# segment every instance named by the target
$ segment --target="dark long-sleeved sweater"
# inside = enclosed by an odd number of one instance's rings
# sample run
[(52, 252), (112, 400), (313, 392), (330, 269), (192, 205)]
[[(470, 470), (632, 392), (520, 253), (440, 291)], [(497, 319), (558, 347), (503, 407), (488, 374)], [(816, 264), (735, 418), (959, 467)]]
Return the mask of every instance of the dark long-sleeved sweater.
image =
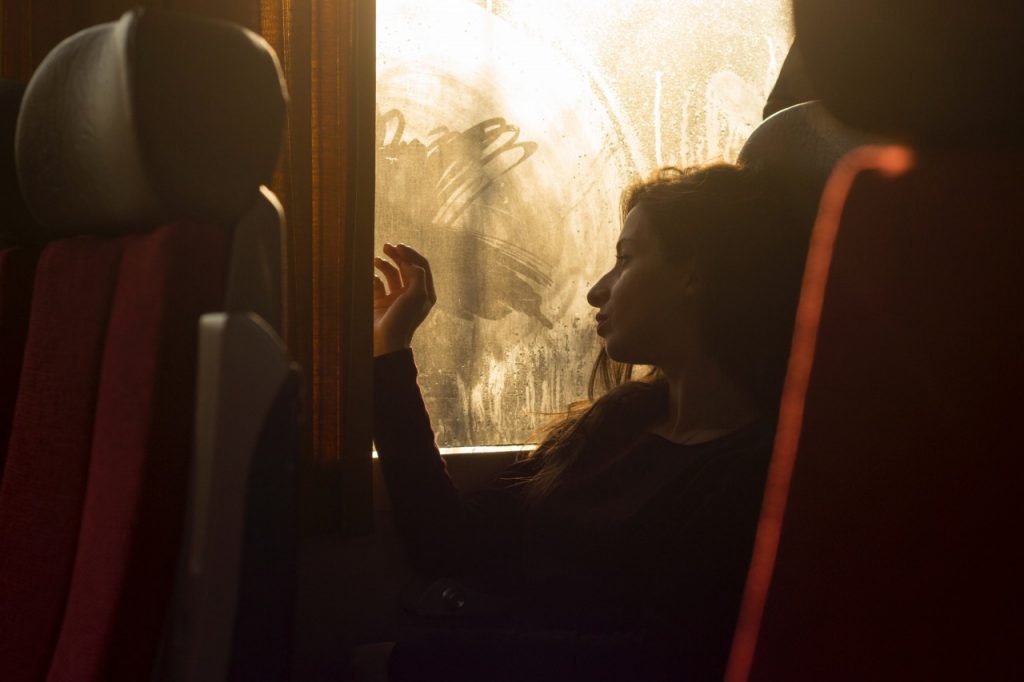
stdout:
[[(447, 476), (416, 381), (416, 370), (411, 351), (401, 351), (375, 359), (374, 435), (396, 519), (415, 566), (429, 576), (456, 576), (508, 608), (498, 608), (497, 624), (517, 633), (516, 647), (532, 649), (521, 640), (545, 632), (534, 644), (554, 659), (563, 654), (579, 663), (594, 636), (607, 657), (610, 636), (622, 636), (622, 657), (634, 652), (650, 659), (650, 650), (628, 644), (642, 639), (671, 649), (668, 678), (719, 679), (724, 669), (753, 542), (773, 436), (773, 422), (762, 420), (718, 440), (694, 445), (678, 445), (651, 433), (638, 438), (628, 455), (584, 485), (533, 508), (526, 506), (521, 481), (535, 471), (538, 461), (529, 459), (514, 465), (485, 490), (463, 497)], [(420, 648), (413, 670), (441, 664), (448, 679), (461, 679), (448, 658), (466, 662), (485, 654), (488, 645), (513, 646), (490, 630), (483, 640), (465, 629)], [(551, 632), (564, 643), (552, 654)]]

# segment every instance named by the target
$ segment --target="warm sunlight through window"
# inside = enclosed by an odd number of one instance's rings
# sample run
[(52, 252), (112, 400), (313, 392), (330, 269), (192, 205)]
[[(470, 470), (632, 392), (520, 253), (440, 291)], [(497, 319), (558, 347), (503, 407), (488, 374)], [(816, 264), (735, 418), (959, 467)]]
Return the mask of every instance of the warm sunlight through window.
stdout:
[(377, 96), (378, 126), (376, 242), (403, 241), (419, 248), (433, 262), (440, 301), (414, 341), (422, 388), (442, 447), (521, 443), (551, 414), (584, 395), (590, 366), (597, 350), (593, 312), (584, 300), (587, 289), (611, 263), (619, 227), (618, 196), (631, 179), (663, 164), (683, 165), (717, 159), (732, 160), (756, 124), (792, 38), (788, 0), (378, 0)]

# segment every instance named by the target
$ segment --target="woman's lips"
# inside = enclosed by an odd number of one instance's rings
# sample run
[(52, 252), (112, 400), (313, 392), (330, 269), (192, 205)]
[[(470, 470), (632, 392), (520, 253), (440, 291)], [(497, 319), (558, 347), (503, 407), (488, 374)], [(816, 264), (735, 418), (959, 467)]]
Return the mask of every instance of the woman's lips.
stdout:
[(597, 323), (597, 334), (600, 336), (604, 336), (605, 331), (606, 332), (609, 325), (607, 317), (602, 315), (596, 317)]

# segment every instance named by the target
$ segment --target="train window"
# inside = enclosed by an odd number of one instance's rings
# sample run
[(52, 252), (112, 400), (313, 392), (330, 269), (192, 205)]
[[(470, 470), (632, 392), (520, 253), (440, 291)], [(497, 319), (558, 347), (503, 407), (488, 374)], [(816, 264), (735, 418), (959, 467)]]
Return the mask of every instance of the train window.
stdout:
[(542, 421), (584, 395), (597, 340), (585, 293), (609, 263), (619, 227), (618, 194), (635, 177), (663, 164), (683, 165), (717, 159), (732, 160), (755, 125), (793, 36), (788, 0), (435, 0), (377, 0), (377, 166), (376, 245), (399, 241), (419, 247), (433, 263), (440, 301), (415, 339), (420, 381), (442, 448), (522, 444)]

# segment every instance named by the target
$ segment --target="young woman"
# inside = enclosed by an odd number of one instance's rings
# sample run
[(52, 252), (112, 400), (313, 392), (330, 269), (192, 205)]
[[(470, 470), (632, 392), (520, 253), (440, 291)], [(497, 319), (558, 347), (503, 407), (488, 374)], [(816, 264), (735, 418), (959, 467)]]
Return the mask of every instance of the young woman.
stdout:
[[(418, 389), (410, 341), (436, 299), (428, 260), (408, 246), (388, 246), (374, 264), (388, 283), (375, 279), (375, 439), (397, 519), (414, 563), (424, 575), (459, 579), (437, 583), (425, 599), (426, 611), (454, 614), (434, 629), (421, 627), (394, 648), (391, 679), (721, 679), (752, 548), (810, 227), (792, 221), (757, 170), (721, 164), (682, 170), (665, 169), (623, 193), (624, 219), (613, 266), (588, 292), (604, 347), (591, 376), (591, 397), (547, 430), (537, 449), (483, 491), (462, 498), (446, 474)], [(633, 379), (633, 365), (651, 368)]]

